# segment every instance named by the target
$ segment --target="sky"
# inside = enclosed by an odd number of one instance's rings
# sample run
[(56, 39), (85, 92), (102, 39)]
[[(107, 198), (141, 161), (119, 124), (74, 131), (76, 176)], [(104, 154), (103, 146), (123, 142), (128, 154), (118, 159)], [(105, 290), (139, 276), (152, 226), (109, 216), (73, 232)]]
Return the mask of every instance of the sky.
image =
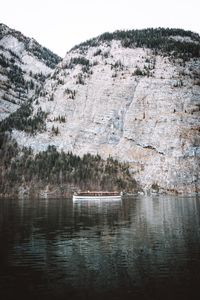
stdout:
[(75, 45), (108, 31), (113, 31), (123, 29), (139, 29), (151, 27), (160, 27), (181, 28), (187, 30), (191, 30), (200, 34), (200, 19), (199, 15), (200, 7), (200, 0), (1, 0), (0, 11), (0, 22), (12, 28), (20, 31), (25, 35), (36, 39), (39, 43), (48, 48), (62, 57)]

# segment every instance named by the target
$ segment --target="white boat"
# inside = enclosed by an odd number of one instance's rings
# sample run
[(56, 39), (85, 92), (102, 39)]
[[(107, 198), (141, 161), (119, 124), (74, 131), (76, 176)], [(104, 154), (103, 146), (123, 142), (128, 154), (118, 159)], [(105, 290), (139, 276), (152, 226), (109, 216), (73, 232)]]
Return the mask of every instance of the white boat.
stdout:
[(122, 193), (116, 192), (110, 192), (96, 191), (90, 192), (92, 191), (89, 191), (85, 192), (75, 192), (73, 196), (73, 201), (86, 200), (112, 200), (116, 201), (117, 200), (121, 200), (122, 196)]

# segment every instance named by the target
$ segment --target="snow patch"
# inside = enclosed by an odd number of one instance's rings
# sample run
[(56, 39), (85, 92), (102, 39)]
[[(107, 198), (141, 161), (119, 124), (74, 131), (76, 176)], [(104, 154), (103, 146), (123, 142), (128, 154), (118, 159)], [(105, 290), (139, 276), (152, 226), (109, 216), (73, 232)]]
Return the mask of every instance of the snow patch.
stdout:
[(34, 73), (42, 73), (46, 75), (53, 71), (51, 69), (45, 65), (45, 64), (40, 61), (35, 57), (27, 53), (25, 53), (22, 58), (22, 62), (25, 64), (21, 66), (23, 70), (29, 73), (31, 70)]
[(6, 35), (8, 36), (4, 36), (0, 41), (0, 45), (7, 49), (10, 49), (11, 50), (16, 54), (20, 56), (23, 52), (25, 48), (24, 43), (20, 42), (19, 41), (19, 40), (11, 35)]

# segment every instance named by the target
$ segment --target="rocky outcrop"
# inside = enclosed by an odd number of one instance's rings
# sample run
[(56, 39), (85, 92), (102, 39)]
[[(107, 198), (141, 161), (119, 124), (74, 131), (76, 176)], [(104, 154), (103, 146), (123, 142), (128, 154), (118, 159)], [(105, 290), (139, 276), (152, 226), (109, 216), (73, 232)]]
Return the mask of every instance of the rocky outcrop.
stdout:
[[(192, 193), (200, 191), (200, 96), (200, 61), (198, 55), (187, 59), (171, 55), (145, 47), (125, 47), (122, 40), (103, 41), (99, 40), (94, 46), (84, 45), (77, 47), (66, 55), (65, 59), (60, 63), (45, 85), (45, 96), (38, 98), (34, 105), (35, 114), (39, 107), (48, 114), (46, 121), (47, 131), (32, 136), (13, 129), (13, 136), (21, 146), (30, 146), (37, 152), (45, 149), (50, 145), (55, 145), (59, 150), (68, 151), (81, 155), (85, 153), (98, 154), (105, 158), (110, 155), (119, 160), (129, 162), (132, 175), (144, 190), (185, 193)], [(190, 43), (199, 44), (198, 38), (179, 37), (173, 36), (177, 43)]]
[(24, 36), (19, 32), (12, 29), (3, 24), (0, 24), (0, 121), (8, 116), (19, 108), (21, 104), (25, 103), (31, 99), (38, 96), (46, 78), (47, 78), (60, 60), (62, 59), (47, 49), (38, 44), (35, 40)]

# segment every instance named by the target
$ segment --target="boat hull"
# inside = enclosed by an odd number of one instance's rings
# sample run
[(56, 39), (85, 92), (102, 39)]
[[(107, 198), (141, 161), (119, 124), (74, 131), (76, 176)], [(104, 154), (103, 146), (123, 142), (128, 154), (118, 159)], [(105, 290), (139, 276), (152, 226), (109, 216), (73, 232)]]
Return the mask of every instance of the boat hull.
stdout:
[(116, 201), (121, 200), (121, 195), (104, 196), (91, 196), (87, 195), (81, 196), (77, 195), (73, 195), (73, 201), (80, 201), (80, 200), (82, 201), (87, 200), (85, 201), (97, 200), (104, 201), (102, 200), (111, 201)]

